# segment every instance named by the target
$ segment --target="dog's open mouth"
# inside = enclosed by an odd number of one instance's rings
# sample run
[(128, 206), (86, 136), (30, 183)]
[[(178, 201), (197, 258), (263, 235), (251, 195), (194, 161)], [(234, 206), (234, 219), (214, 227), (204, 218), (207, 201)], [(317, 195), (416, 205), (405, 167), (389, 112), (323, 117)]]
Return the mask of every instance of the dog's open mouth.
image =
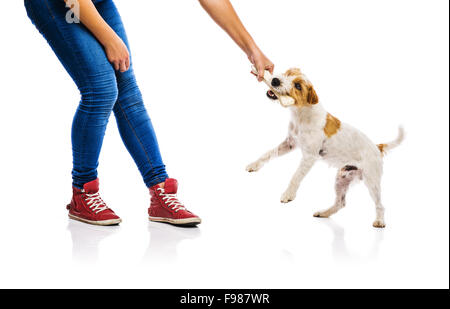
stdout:
[(272, 90), (268, 90), (267, 93), (267, 97), (273, 100), (277, 100), (278, 98)]

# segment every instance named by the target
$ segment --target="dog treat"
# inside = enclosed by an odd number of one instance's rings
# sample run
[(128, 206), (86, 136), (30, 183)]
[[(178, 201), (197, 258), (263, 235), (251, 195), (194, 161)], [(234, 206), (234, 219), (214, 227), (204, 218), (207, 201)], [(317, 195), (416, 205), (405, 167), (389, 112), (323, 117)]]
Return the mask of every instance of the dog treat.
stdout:
[[(275, 94), (279, 101), (282, 106), (286, 107), (291, 106), (295, 104), (295, 99), (287, 95), (283, 95), (279, 94), (275, 89), (274, 90), (271, 84), (272, 77), (273, 77), (269, 71), (265, 70), (263, 80), (274, 94)], [(252, 72), (256, 77), (258, 74), (258, 72), (255, 66), (252, 66)]]

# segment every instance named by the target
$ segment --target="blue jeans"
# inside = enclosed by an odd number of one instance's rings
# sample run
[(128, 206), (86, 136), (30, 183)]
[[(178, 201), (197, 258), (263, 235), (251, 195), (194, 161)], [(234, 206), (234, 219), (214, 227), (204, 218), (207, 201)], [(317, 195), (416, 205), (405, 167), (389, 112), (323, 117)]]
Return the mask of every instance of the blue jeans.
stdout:
[[(81, 94), (81, 100), (73, 120), (72, 131), (73, 167), (72, 173), (73, 185), (80, 188), (86, 183), (96, 179), (97, 173), (98, 161), (110, 113), (114, 112), (120, 134), (124, 144), (136, 163), (148, 188), (164, 181), (168, 177), (161, 156), (155, 133), (152, 124), (145, 107), (133, 71), (132, 63), (128, 72), (121, 73), (115, 70), (109, 62), (102, 46), (86, 27), (79, 23), (67, 23), (66, 16), (68, 11), (63, 0), (25, 0), (25, 6), (29, 17), (51, 47), (62, 64), (76, 84)], [(112, 0), (93, 0), (95, 5), (100, 14), (104, 19), (122, 39), (129, 48), (127, 37), (119, 14)]]

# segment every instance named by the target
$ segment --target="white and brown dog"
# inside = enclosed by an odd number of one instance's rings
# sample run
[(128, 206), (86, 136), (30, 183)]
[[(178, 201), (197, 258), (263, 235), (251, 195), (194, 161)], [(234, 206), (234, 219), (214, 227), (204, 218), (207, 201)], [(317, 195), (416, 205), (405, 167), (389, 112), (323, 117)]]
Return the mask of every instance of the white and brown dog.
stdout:
[[(376, 205), (376, 219), (373, 224), (374, 228), (385, 228), (384, 213), (384, 208), (381, 202), (381, 194), (380, 185), (383, 168), (383, 155), (388, 151), (400, 145), (404, 138), (404, 129), (400, 127), (397, 139), (389, 143), (376, 145), (363, 133), (347, 124), (343, 123), (328, 113), (319, 102), (318, 96), (311, 83), (299, 69), (290, 69), (284, 74), (277, 76), (273, 76), (266, 71), (264, 80), (270, 89), (266, 94), (270, 99), (279, 101), (282, 106), (290, 108), (292, 114), (287, 138), (277, 147), (269, 151), (256, 161), (247, 166), (247, 172), (256, 172), (266, 163), (272, 159), (286, 154), (298, 147), (302, 150), (303, 157), (287, 189), (281, 197), (281, 202), (286, 203), (294, 200), (300, 184), (317, 160), (322, 159), (329, 163), (332, 167), (338, 168), (335, 187), (336, 193), (336, 202), (330, 209), (314, 213), (315, 217), (326, 218), (336, 213), (345, 206), (345, 197), (350, 184), (357, 180), (363, 180), (367, 187)], [(257, 73), (253, 67), (253, 74)]]

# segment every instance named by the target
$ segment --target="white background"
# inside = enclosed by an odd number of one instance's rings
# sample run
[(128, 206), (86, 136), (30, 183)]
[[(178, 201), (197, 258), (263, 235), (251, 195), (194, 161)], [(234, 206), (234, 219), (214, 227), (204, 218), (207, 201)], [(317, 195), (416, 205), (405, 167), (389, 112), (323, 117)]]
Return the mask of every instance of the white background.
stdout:
[(77, 89), (46, 43), (27, 18), (22, 1), (12, 0), (4, 2), (0, 15), (1, 58), (0, 93), (0, 189), (0, 288), (80, 288), (413, 288), (449, 288), (449, 190), (448, 114), (449, 104), (448, 1), (343, 1), (250, 0), (233, 2), (248, 29), (279, 71), (295, 66), (301, 67), (315, 85), (322, 102), (329, 112), (362, 130), (377, 143), (388, 142), (396, 136), (398, 124), (404, 124), (408, 134), (405, 143), (386, 157), (383, 190), (387, 228), (380, 231), (371, 227), (376, 212), (366, 189), (361, 183), (350, 190), (347, 208), (329, 220), (312, 218), (313, 212), (330, 206), (334, 199), (334, 171), (321, 162), (314, 167), (301, 186), (296, 200), (288, 205), (280, 204), (279, 199), (300, 159), (300, 153), (296, 152), (269, 164), (257, 174), (246, 174), (245, 166), (285, 137), (290, 112), (265, 98), (266, 87), (249, 74), (250, 66), (245, 56), (211, 20), (195, 0), (153, 1), (116, 1), (128, 31), (137, 77), (155, 128), (169, 173), (180, 181), (180, 198), (205, 221), (198, 229), (182, 229), (147, 222), (148, 193), (132, 160), (122, 143), (112, 116), (104, 143), (99, 171), (102, 196), (124, 220), (120, 227), (104, 228), (69, 222), (65, 208), (71, 197), (71, 122), (79, 100)]

